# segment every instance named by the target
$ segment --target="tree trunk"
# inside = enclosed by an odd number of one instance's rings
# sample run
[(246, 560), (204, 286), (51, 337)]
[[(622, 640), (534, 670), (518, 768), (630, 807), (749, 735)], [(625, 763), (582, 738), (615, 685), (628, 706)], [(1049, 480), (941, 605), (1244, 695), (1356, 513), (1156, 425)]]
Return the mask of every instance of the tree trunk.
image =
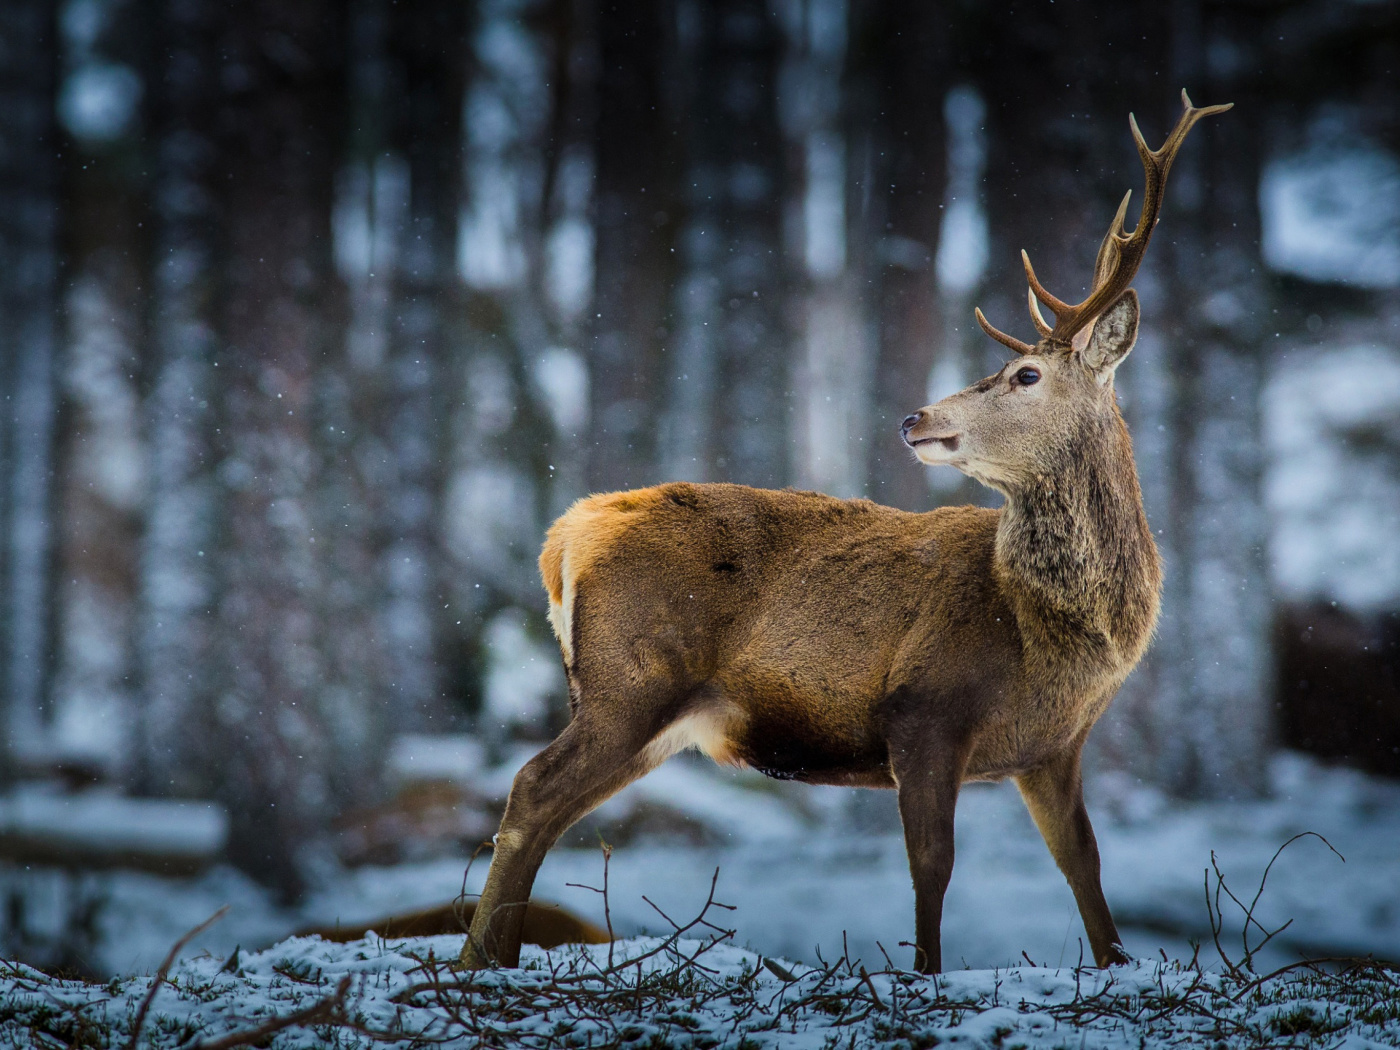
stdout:
[(391, 723), (402, 731), (444, 727), (447, 714), (437, 679), (435, 653), (437, 540), (445, 409), (440, 393), (449, 336), (444, 315), (456, 278), (454, 262), (460, 193), (461, 105), (465, 83), (467, 12), (461, 3), (421, 0), (391, 9), (390, 45), (399, 94), (393, 127), (393, 149), (407, 161), (408, 191), (406, 218), (396, 256), (393, 328), (387, 362), (390, 404), (387, 442), (390, 454), (388, 545), (383, 558), (389, 598), (385, 617), (395, 710)]
[(658, 433), (666, 407), (664, 397), (674, 357), (668, 298), (675, 268), (672, 233), (680, 219), (675, 201), (673, 135), (666, 92), (675, 10), (670, 2), (631, 0), (623, 3), (600, 5), (597, 15), (598, 70), (595, 136), (596, 176), (596, 289), (591, 351), (592, 437), (588, 474), (590, 488), (602, 491), (633, 487), (661, 480)]
[(1262, 158), (1263, 98), (1232, 78), (1206, 75), (1196, 62), (1206, 47), (1252, 48), (1265, 27), (1257, 15), (1217, 13), (1202, 24), (1194, 4), (1176, 5), (1177, 76), (1190, 84), (1204, 79), (1195, 102), (1235, 101), (1237, 110), (1199, 128), (1172, 172), (1177, 206), (1170, 252), (1169, 295), (1176, 393), (1170, 530), (1174, 533), (1162, 627), (1168, 646), (1158, 655), (1158, 736), (1156, 780), (1177, 794), (1226, 798), (1259, 793), (1266, 784), (1266, 760), (1272, 733), (1269, 581), (1264, 556), (1266, 533), (1262, 502), (1260, 402), (1270, 297), (1259, 252), (1257, 189)]
[[(581, 357), (561, 344), (560, 303), (579, 311), (589, 292), (580, 284), (567, 291), (548, 276), (549, 214), (555, 193), (571, 193), (573, 221), (586, 211), (587, 181), (559, 164), (565, 139), (556, 111), (565, 87), (550, 80), (571, 62), (556, 50), (570, 46), (540, 30), (546, 19), (561, 17), (558, 5), (522, 0), (515, 4), (480, 8), (471, 27), (473, 71), (466, 104), (466, 197), (458, 263), (467, 285), (460, 329), (461, 347), (450, 383), (462, 393), (453, 398), (451, 461), (443, 516), (444, 542), (453, 559), (444, 570), (445, 601), (451, 601), (450, 651), (459, 662), (452, 675), (481, 704), (481, 728), (491, 742), (500, 743), (517, 728), (539, 733), (550, 715), (538, 690), (491, 687), (510, 678), (503, 668), (527, 657), (518, 647), (492, 642), (502, 630), (519, 642), (518, 625), (524, 620), (537, 640), (549, 632), (542, 612), (527, 616), (518, 607), (540, 610), (536, 559), (558, 465), (551, 452), (560, 427), (550, 403), (557, 394), (572, 403), (570, 429), (582, 430), (587, 395), (579, 390)], [(565, 360), (567, 389), (557, 387), (551, 366)], [(553, 691), (562, 711), (563, 686)]]
[(0, 380), (5, 402), (0, 432), (0, 583), (3, 587), (1, 687), (4, 694), (6, 739), (10, 753), (43, 748), (50, 661), (49, 635), (51, 612), (50, 536), (51, 468), (56, 402), (54, 356), (58, 264), (58, 139), (54, 122), (56, 62), (56, 6), (46, 0), (21, 0), (7, 6), (0, 28), (0, 111), (6, 115), (0, 131), (0, 306), (6, 320), (0, 338)]
[(331, 199), (340, 140), (334, 117), (341, 92), (342, 27), (338, 5), (311, 1), (298, 4), (259, 3), (228, 16), (221, 27), (219, 77), (226, 91), (220, 115), (221, 202), (229, 219), (222, 326), (226, 348), (215, 361), (222, 401), (216, 450), (225, 511), (216, 610), (218, 685), (214, 706), (223, 745), (222, 790), (233, 817), (230, 852), (239, 863), (291, 896), (301, 889), (295, 854), (334, 811), (330, 789), (335, 753), (324, 744), (344, 732), (322, 686), (331, 670), (322, 611), (326, 535), (314, 517), (318, 462), (315, 423), (317, 368), (332, 342)]
[[(129, 781), (137, 771), (140, 743), (136, 730), (139, 669), (136, 644), (141, 600), (139, 563), (147, 470), (139, 377), (141, 348), (146, 345), (147, 166), (129, 163), (141, 155), (134, 126), (128, 125), (106, 138), (77, 142), (82, 159), (65, 172), (66, 225), (64, 251), (70, 276), (64, 291), (64, 332), (59, 364), (62, 423), (57, 455), (54, 541), (57, 572), (52, 719), (53, 745), (62, 758)], [(131, 54), (143, 28), (136, 9), (126, 8), (97, 40), (71, 44), (65, 63), (71, 72), (93, 62), (119, 63), (128, 71), (145, 56)]]
[(793, 281), (794, 313), (801, 317), (801, 343), (794, 360), (796, 414), (792, 476), (798, 485), (845, 497), (866, 495), (868, 447), (867, 435), (873, 362), (871, 327), (863, 298), (867, 275), (851, 259), (852, 225), (850, 218), (850, 140), (853, 129), (844, 121), (842, 86), (848, 58), (848, 33), (853, 15), (844, 0), (807, 0), (793, 7), (786, 22), (787, 46), (780, 111), (789, 145), (790, 199), (788, 231), (792, 268), (802, 279)]
[(682, 93), (687, 218), (681, 238), (682, 276), (678, 287), (679, 351), (673, 378), (671, 433), (667, 458), (672, 476), (730, 481), (763, 486), (785, 485), (789, 475), (788, 437), (792, 429), (788, 337), (783, 316), (785, 285), (781, 223), (785, 164), (777, 118), (779, 30), (767, 8), (751, 0), (688, 0), (678, 8), (679, 54), (693, 73)]
[(928, 402), (928, 377), (943, 333), (935, 263), (945, 196), (946, 148), (943, 119), (944, 97), (951, 86), (953, 18), (943, 6), (908, 0), (884, 0), (855, 7), (854, 36), (862, 48), (855, 75), (865, 82), (866, 108), (855, 124), (869, 136), (861, 179), (863, 264), (876, 292), (878, 351), (874, 367), (873, 404), (866, 439), (869, 458), (869, 494), (878, 501), (910, 510), (925, 510), (933, 504), (927, 471), (908, 454), (899, 437), (899, 421)]
[(148, 483), (140, 565), (139, 665), (141, 670), (133, 781), (138, 790), (161, 794), (211, 790), (206, 761), (213, 750), (205, 739), (202, 714), (213, 696), (209, 665), (215, 506), (210, 451), (213, 388), (211, 373), (215, 344), (218, 226), (213, 128), (217, 97), (215, 30), (209, 5), (201, 0), (169, 0), (160, 7), (161, 40), (152, 74), (152, 137), (155, 143), (153, 262), (149, 387), (145, 407)]

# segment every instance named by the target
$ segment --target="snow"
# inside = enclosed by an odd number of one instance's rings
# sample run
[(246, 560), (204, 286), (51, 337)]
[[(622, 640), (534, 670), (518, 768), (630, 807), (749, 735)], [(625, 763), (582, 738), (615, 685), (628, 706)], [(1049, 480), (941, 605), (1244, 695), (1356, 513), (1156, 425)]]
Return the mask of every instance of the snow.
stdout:
[(92, 143), (111, 143), (128, 132), (134, 123), (142, 94), (142, 80), (135, 70), (124, 64), (89, 60), (80, 65), (65, 79), (58, 101), (58, 115), (64, 126), (77, 139)]
[(466, 786), (473, 784), (485, 765), (485, 747), (477, 736), (466, 734), (404, 734), (395, 738), (390, 746), (386, 761), (386, 772), (391, 780), (401, 784), (429, 781), (448, 781)]
[(589, 413), (589, 374), (586, 359), (576, 351), (562, 347), (550, 347), (545, 349), (534, 363), (533, 380), (546, 405), (557, 432), (567, 435), (579, 434), (586, 427)]
[[(1302, 831), (1323, 834), (1347, 860), (1341, 861), (1315, 838), (1296, 841), (1275, 862), (1256, 914), (1268, 928), (1294, 921), (1261, 955), (1261, 966), (1283, 965), (1303, 954), (1400, 956), (1400, 785), (1284, 753), (1271, 766), (1272, 796), (1264, 801), (1179, 803), (1121, 777), (1092, 780), (1089, 804), (1103, 857), (1103, 883), (1130, 954), (1189, 961), (1194, 941), (1205, 944), (1201, 961), (1216, 964), (1204, 901), (1204, 878), (1214, 852), (1231, 890), (1251, 896), (1278, 846)], [(602, 829), (641, 800), (660, 800), (693, 817), (705, 815), (720, 845), (693, 846), (644, 840), (615, 847), (608, 871), (611, 918), (621, 937), (658, 932), (660, 921), (645, 896), (674, 916), (695, 912), (718, 868), (718, 899), (737, 908), (725, 921), (748, 951), (810, 963), (848, 953), (873, 968), (909, 963), (914, 901), (891, 794), (848, 790), (753, 784), (749, 778), (678, 757), (613, 800), (598, 818)], [(99, 917), (100, 939), (89, 962), (104, 974), (151, 970), (179, 935), (227, 902), (234, 905), (229, 917), (190, 946), (225, 957), (237, 944), (257, 948), (304, 926), (353, 923), (449, 901), (462, 889), (466, 856), (390, 866), (326, 870), (301, 908), (282, 910), (248, 879), (223, 866), (185, 881), (120, 872), (89, 876), (107, 902)], [(985, 969), (1025, 962), (1021, 952), (1050, 967), (1074, 965), (1081, 958), (1083, 931), (1072, 897), (1012, 787), (971, 785), (957, 808), (957, 861), (944, 908), (944, 964)], [(600, 926), (605, 922), (600, 896), (585, 887), (603, 885), (602, 855), (597, 847), (551, 850), (536, 881), (535, 897), (563, 905)], [(526, 750), (476, 784), (479, 791), (502, 795)], [(1227, 950), (1237, 956), (1241, 914), (1226, 905)], [(489, 862), (485, 854), (469, 865), (465, 886), (479, 893)], [(37, 870), (25, 876), (36, 889), (45, 876)]]
[(194, 859), (209, 859), (221, 853), (228, 836), (228, 816), (221, 806), (211, 803), (126, 798), (98, 790), (69, 794), (54, 794), (41, 790), (22, 790), (0, 797), (0, 838), (28, 840), (88, 857), (135, 852)]
[(1353, 140), (1339, 142), (1321, 140), (1302, 153), (1274, 160), (1262, 173), (1259, 194), (1262, 222), (1262, 252), (1271, 269), (1316, 281), (1345, 283), (1367, 288), (1392, 288), (1400, 286), (1400, 160), (1380, 147)]
[(945, 102), (945, 116), (949, 145), (948, 198), (943, 217), (935, 263), (939, 286), (947, 294), (964, 297), (978, 287), (987, 266), (989, 248), (987, 221), (977, 192), (986, 157), (983, 128), (985, 105), (979, 94), (970, 86), (959, 86), (950, 91)]
[[(458, 938), (436, 937), (390, 942), (373, 935), (344, 945), (297, 937), (260, 953), (202, 957), (181, 962), (154, 998), (141, 1033), (151, 1047), (189, 1045), (311, 1009), (319, 1025), (283, 1027), (273, 1047), (462, 1045), (748, 1047), (910, 1046), (1141, 1047), (1246, 1045), (1311, 1045), (1313, 1032), (1326, 1033), (1334, 1046), (1396, 1046), (1394, 985), (1382, 971), (1351, 978), (1222, 976), (1163, 962), (1140, 961), (1108, 971), (1027, 966), (924, 976), (866, 968), (841, 958), (814, 968), (745, 951), (728, 944), (720, 927), (696, 926), (659, 938), (642, 938), (605, 946), (524, 951), (518, 970), (457, 974), (442, 962), (456, 955)], [(62, 1034), (65, 1014), (89, 1032), (130, 1033), (152, 981), (147, 977), (94, 985), (49, 980), (36, 971), (13, 965), (0, 978), (8, 993), (0, 1030), (16, 1046), (53, 1045), (34, 1031)], [(1352, 993), (1349, 1002), (1322, 999), (1338, 993)], [(1304, 1042), (1280, 1037), (1301, 1032)]]
[(526, 625), (529, 613), (511, 606), (491, 618), (482, 634), (487, 666), (484, 678), (484, 713), (492, 726), (526, 726), (542, 723), (549, 710), (551, 700), (565, 692), (566, 688), (557, 648), (553, 641), (531, 637)]
[(1400, 437), (1400, 358), (1393, 349), (1369, 340), (1343, 338), (1338, 346), (1300, 348), (1277, 363), (1263, 393), (1263, 425), (1268, 461), (1265, 476), (1265, 498), (1273, 523), (1270, 551), (1276, 592), (1293, 601), (1332, 600), (1358, 611), (1384, 611), (1400, 602), (1400, 549), (1392, 542), (1400, 515), (1400, 491), (1390, 459)]

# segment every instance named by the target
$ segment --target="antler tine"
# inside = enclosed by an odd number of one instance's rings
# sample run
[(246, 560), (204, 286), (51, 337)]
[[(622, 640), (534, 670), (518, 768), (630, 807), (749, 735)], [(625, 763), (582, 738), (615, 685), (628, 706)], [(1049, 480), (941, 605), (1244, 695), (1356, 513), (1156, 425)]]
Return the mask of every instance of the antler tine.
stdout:
[(1057, 318), (1071, 308), (1064, 302), (1046, 290), (1037, 278), (1026, 250), (1022, 249), (1021, 254), (1024, 268), (1030, 288), (1037, 297), (1056, 314)]
[(1119, 241), (1128, 237), (1124, 225), (1127, 210), (1133, 192), (1129, 189), (1122, 200), (1112, 223), (1100, 246), (1096, 259), (1091, 289), (1096, 289), (1109, 278), (1118, 264), (1120, 254)]
[(1145, 171), (1145, 192), (1140, 220), (1130, 234), (1124, 229), (1124, 223), (1129, 197), (1125, 197), (1098, 253), (1092, 290), (1086, 299), (1077, 305), (1065, 305), (1063, 311), (1040, 296), (1056, 312), (1056, 324), (1047, 338), (1066, 345), (1115, 298), (1130, 286), (1140, 264), (1160, 213), (1166, 181), (1172, 162), (1192, 127), (1202, 118), (1227, 111), (1233, 104), (1195, 108), (1184, 89), (1182, 93), (1183, 113), (1162, 147), (1154, 152), (1148, 147), (1133, 114), (1129, 115), (1129, 125)]
[(1042, 338), (1052, 335), (1053, 328), (1043, 317), (1033, 288), (1028, 287), (1027, 292), (1029, 310), (1035, 327)]
[(980, 308), (974, 308), (975, 316), (980, 326), (986, 334), (998, 342), (1020, 354), (1028, 354), (1034, 349), (1033, 345), (1021, 341), (996, 329), (987, 321)]

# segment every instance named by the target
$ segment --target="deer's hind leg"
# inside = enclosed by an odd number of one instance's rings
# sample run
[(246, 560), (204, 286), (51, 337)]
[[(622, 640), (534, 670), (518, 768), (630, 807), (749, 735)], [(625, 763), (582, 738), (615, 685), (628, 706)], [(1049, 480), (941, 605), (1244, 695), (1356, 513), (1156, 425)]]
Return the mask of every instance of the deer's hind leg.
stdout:
[(518, 966), (525, 907), (536, 875), (546, 853), (564, 831), (624, 786), (648, 772), (676, 750), (678, 742), (660, 734), (675, 717), (659, 704), (614, 702), (609, 698), (579, 705), (577, 716), (550, 745), (529, 761), (516, 776), (496, 840), (491, 867), (459, 960), (464, 967)]

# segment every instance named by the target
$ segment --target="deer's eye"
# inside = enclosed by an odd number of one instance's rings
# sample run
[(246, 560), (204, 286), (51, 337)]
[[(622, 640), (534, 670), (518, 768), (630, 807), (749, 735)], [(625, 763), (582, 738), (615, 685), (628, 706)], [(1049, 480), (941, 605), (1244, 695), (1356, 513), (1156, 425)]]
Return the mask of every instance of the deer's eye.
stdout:
[(1026, 367), (1019, 370), (1016, 374), (1016, 379), (1018, 383), (1024, 386), (1034, 385), (1041, 377), (1039, 371), (1033, 368)]

